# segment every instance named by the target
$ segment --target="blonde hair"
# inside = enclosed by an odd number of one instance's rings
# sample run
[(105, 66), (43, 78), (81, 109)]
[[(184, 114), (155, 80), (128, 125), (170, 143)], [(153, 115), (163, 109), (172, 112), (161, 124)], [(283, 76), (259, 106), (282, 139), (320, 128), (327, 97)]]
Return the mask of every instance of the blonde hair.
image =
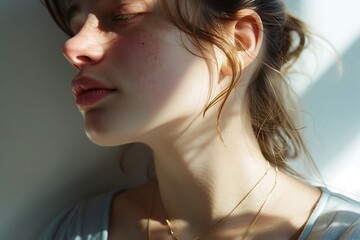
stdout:
[[(302, 151), (311, 159), (295, 121), (295, 111), (290, 110), (288, 102), (292, 100), (292, 91), (285, 77), (289, 69), (301, 54), (306, 45), (309, 33), (305, 24), (287, 11), (282, 0), (181, 0), (174, 0), (174, 5), (170, 6), (168, 0), (160, 0), (160, 4), (168, 20), (181, 30), (198, 49), (209, 52), (209, 45), (215, 46), (224, 53), (232, 69), (232, 78), (227, 88), (207, 104), (204, 113), (211, 107), (219, 102), (218, 121), (222, 110), (231, 92), (239, 82), (241, 74), (240, 63), (236, 57), (237, 49), (242, 48), (241, 43), (234, 44), (228, 40), (226, 31), (222, 25), (223, 21), (236, 20), (236, 13), (242, 9), (252, 9), (259, 15), (263, 23), (264, 39), (264, 47), (259, 68), (252, 78), (247, 88), (246, 95), (253, 130), (257, 138), (264, 157), (273, 164), (292, 174), (297, 174), (287, 164), (286, 160), (297, 158)], [(65, 17), (65, 0), (43, 0), (51, 15), (60, 28), (68, 34), (73, 35)]]

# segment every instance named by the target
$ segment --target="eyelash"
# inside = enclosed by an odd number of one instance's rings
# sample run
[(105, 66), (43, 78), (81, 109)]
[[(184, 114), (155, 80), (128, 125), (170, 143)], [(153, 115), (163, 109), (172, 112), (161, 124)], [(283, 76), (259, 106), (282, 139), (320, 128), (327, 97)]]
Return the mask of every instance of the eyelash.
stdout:
[[(117, 23), (123, 25), (129, 24), (137, 17), (144, 14), (144, 13), (139, 12), (141, 13), (133, 13), (119, 14), (111, 18), (111, 21), (115, 23)], [(71, 29), (66, 33), (71, 37), (73, 37), (75, 34)], [(75, 15), (80, 13), (80, 11), (75, 12), (75, 10), (70, 17), (74, 17)]]
[(120, 14), (116, 16), (112, 17), (112, 19), (111, 20), (115, 22), (119, 22), (123, 24), (129, 23), (141, 14), (142, 13), (133, 13), (129, 14)]

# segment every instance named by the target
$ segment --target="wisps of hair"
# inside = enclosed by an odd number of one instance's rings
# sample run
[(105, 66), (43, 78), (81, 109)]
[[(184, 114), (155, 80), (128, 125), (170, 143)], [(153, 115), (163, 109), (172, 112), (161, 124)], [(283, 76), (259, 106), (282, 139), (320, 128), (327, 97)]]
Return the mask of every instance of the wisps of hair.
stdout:
[(220, 133), (219, 121), (223, 108), (231, 92), (241, 80), (241, 63), (237, 57), (237, 49), (243, 48), (239, 42), (235, 47), (229, 39), (226, 31), (222, 25), (223, 21), (236, 20), (236, 13), (242, 9), (252, 9), (258, 13), (263, 23), (264, 29), (264, 49), (259, 69), (249, 84), (246, 94), (252, 126), (265, 158), (273, 164), (294, 175), (300, 176), (286, 164), (288, 159), (296, 159), (302, 151), (308, 157), (315, 172), (317, 171), (301, 135), (300, 130), (296, 125), (296, 112), (291, 104), (294, 94), (286, 79), (286, 74), (303, 51), (307, 44), (310, 31), (303, 22), (288, 12), (281, 0), (199, 0), (169, 1), (162, 0), (161, 3), (169, 20), (177, 27), (186, 34), (190, 41), (202, 51), (208, 51), (208, 46), (214, 46), (224, 53), (232, 69), (232, 78), (226, 89), (209, 102), (205, 109), (204, 113), (219, 102), (217, 121), (217, 125)]

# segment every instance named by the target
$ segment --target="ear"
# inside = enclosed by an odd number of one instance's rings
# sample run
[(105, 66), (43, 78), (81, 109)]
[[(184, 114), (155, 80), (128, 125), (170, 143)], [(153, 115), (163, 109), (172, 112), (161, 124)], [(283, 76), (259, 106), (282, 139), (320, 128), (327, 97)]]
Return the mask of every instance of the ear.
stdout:
[[(256, 58), (259, 55), (263, 39), (263, 26), (262, 21), (260, 17), (254, 10), (248, 9), (243, 9), (238, 11), (236, 15), (236, 20), (232, 20), (227, 26), (233, 39), (234, 45), (237, 45), (238, 55), (242, 63), (242, 68), (249, 66)], [(227, 62), (222, 63), (221, 72), (227, 76), (232, 75), (231, 68)]]

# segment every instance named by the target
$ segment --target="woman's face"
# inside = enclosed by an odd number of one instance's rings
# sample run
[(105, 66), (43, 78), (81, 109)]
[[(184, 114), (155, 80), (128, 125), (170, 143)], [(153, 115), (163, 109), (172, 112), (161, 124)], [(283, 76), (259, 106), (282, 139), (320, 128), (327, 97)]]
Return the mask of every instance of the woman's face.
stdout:
[[(194, 120), (202, 110), (208, 97), (210, 82), (208, 65), (204, 59), (196, 56), (182, 46), (180, 31), (163, 18), (155, 0), (104, 0), (100, 1), (84, 0), (73, 1), (67, 15), (71, 18), (71, 26), (75, 35), (64, 44), (64, 53), (66, 57), (79, 71), (73, 82), (73, 89), (78, 107), (84, 118), (85, 128), (88, 137), (94, 142), (100, 145), (117, 145), (137, 141), (145, 141), (149, 138), (156, 137), (165, 137), (177, 134), (186, 128), (190, 122)], [(187, 41), (186, 46), (192, 48)]]

